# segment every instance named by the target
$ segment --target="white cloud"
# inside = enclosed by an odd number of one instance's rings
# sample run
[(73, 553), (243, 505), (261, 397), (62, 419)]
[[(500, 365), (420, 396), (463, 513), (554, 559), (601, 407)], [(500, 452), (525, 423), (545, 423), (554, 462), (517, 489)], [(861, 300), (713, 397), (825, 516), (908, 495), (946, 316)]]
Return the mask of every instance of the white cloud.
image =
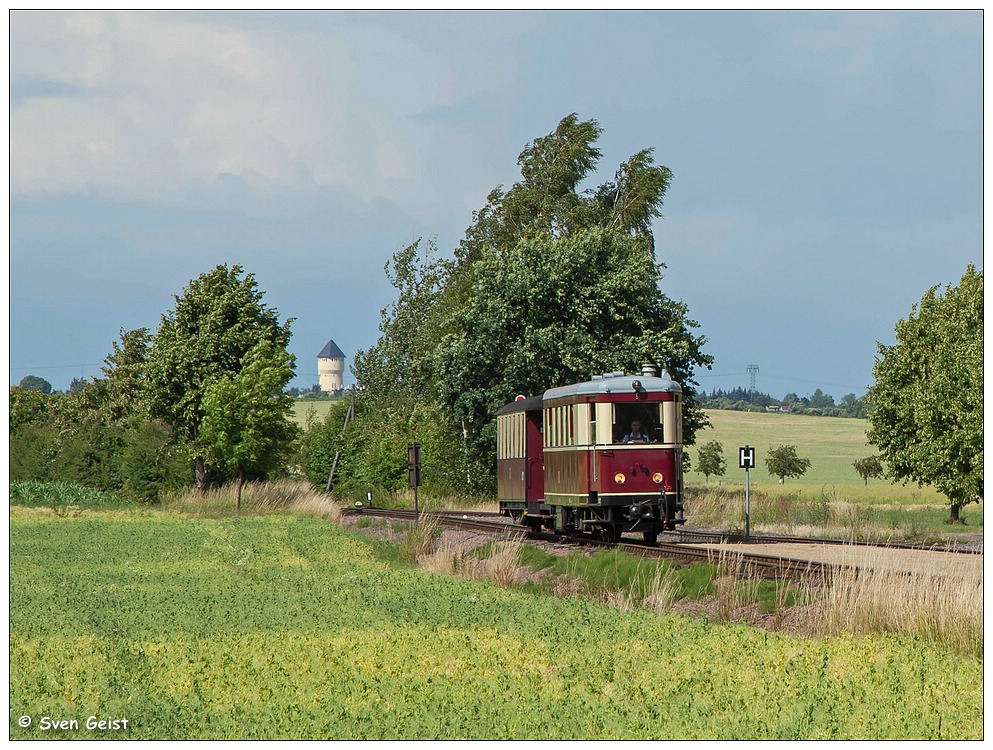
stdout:
[(406, 40), (396, 31), (340, 23), (326, 16), (319, 33), (225, 25), (215, 16), (198, 17), (175, 13), (13, 13), (11, 20), (11, 81), (16, 94), (11, 103), (11, 185), (14, 193), (67, 193), (90, 190), (147, 197), (194, 181), (210, 183), (222, 174), (239, 175), (256, 188), (341, 184), (364, 199), (383, 194), (394, 200), (424, 194), (423, 183), (435, 155), (454, 143), (436, 124), (418, 124), (414, 118), (423, 110), (453, 105), (457, 99), (451, 68), (443, 58)]

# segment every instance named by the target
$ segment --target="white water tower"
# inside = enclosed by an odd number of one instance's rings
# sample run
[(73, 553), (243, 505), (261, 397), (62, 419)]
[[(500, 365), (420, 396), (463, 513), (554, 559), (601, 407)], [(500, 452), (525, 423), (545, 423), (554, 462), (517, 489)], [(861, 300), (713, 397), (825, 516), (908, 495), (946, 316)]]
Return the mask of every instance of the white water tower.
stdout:
[(318, 372), (320, 389), (325, 392), (333, 393), (343, 389), (343, 378), (345, 355), (332, 339), (325, 346), (318, 355)]

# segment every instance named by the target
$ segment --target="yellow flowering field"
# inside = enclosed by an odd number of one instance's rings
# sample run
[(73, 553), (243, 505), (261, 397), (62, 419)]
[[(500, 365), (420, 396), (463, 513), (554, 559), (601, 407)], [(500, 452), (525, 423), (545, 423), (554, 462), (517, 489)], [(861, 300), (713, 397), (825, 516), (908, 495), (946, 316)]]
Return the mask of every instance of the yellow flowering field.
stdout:
[(199, 739), (272, 738), (345, 739), (649, 739), (982, 738), (982, 659), (948, 655), (909, 640), (886, 638), (804, 640), (745, 627), (638, 610), (622, 612), (589, 600), (507, 591), (493, 585), (421, 572), (406, 565), (389, 549), (321, 520), (284, 515), (207, 520), (148, 510), (100, 511), (62, 518), (48, 510), (10, 507), (10, 737), (17, 739)]

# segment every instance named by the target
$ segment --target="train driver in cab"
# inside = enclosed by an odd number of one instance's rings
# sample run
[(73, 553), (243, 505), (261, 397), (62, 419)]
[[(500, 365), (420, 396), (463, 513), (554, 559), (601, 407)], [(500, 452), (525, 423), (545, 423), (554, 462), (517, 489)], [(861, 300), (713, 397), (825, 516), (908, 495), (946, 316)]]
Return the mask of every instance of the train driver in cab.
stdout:
[(642, 432), (642, 426), (640, 421), (636, 419), (631, 422), (631, 427), (630, 432), (623, 437), (623, 443), (649, 443), (651, 441), (648, 435)]

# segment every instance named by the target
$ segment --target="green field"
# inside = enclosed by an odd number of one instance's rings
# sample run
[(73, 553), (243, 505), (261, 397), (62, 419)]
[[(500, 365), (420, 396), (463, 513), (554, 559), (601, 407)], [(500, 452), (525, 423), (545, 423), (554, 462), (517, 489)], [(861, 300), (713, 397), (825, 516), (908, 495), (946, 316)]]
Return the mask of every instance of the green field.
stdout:
[(293, 417), (301, 427), (305, 426), (307, 418), (309, 412), (312, 412), (316, 421), (322, 420), (330, 409), (334, 401), (330, 400), (296, 400), (293, 404)]
[[(209, 519), (141, 509), (87, 511), (79, 516), (60, 516), (46, 508), (10, 507), (10, 735), (12, 739), (295, 738), (328, 739), (607, 739), (982, 738), (983, 660), (949, 654), (913, 640), (882, 637), (808, 639), (640, 610), (622, 611), (577, 596), (561, 599), (416, 571), (400, 561), (395, 550), (317, 519), (286, 515)], [(117, 730), (86, 729), (90, 717), (119, 722)], [(54, 721), (67, 721), (65, 729), (46, 728)]]
[[(863, 483), (851, 464), (860, 458), (879, 453), (874, 447), (867, 444), (865, 435), (869, 425), (867, 420), (770, 413), (760, 413), (718, 410), (706, 410), (712, 426), (697, 432), (696, 445), (688, 448), (692, 457), (700, 445), (715, 439), (723, 445), (728, 471), (722, 481), (744, 483), (744, 471), (738, 468), (738, 447), (748, 445), (755, 447), (758, 469), (750, 471), (750, 483), (778, 484), (778, 478), (770, 476), (764, 465), (771, 449), (783, 444), (795, 444), (799, 456), (811, 459), (811, 466), (802, 478), (786, 480), (787, 484), (828, 485)], [(689, 477), (703, 479), (702, 475), (695, 472)]]
[[(838, 488), (868, 500), (874, 497), (889, 501), (899, 498), (909, 503), (946, 505), (945, 498), (929, 487), (920, 488), (912, 483), (905, 486), (882, 479), (869, 480), (868, 489), (851, 464), (859, 459), (879, 452), (866, 442), (867, 420), (768, 413), (758, 413), (718, 410), (706, 410), (712, 426), (698, 432), (695, 445), (687, 448), (693, 459), (699, 446), (715, 439), (722, 444), (728, 469), (724, 477), (711, 477), (710, 482), (738, 486), (744, 486), (744, 471), (738, 468), (738, 448), (747, 445), (755, 447), (758, 467), (750, 472), (749, 482), (752, 488), (773, 492), (799, 487)], [(770, 475), (764, 463), (771, 449), (784, 444), (796, 445), (798, 456), (811, 460), (811, 466), (802, 478), (789, 478), (781, 488), (777, 478)], [(703, 483), (706, 477), (694, 470), (688, 476), (689, 481)]]

